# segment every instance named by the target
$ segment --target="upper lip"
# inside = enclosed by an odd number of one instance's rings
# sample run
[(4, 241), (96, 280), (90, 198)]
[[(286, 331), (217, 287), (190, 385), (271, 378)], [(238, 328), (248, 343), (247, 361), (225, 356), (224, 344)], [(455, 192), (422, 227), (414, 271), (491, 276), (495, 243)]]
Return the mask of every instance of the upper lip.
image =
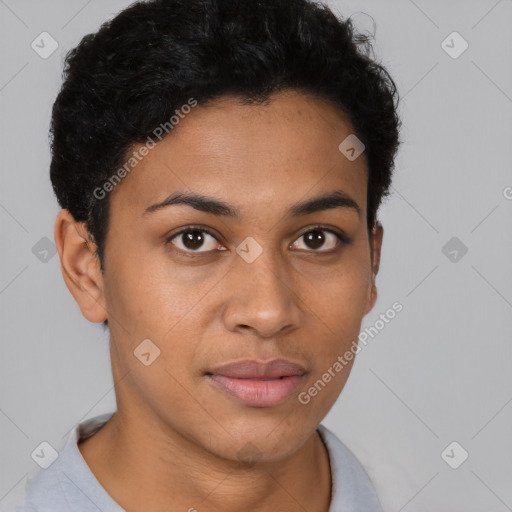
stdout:
[(285, 376), (303, 376), (306, 372), (305, 368), (301, 365), (285, 359), (276, 359), (266, 362), (260, 362), (256, 360), (246, 360), (238, 361), (222, 365), (208, 371), (207, 375), (220, 375), (232, 378), (244, 378), (248, 379), (255, 378), (277, 378)]

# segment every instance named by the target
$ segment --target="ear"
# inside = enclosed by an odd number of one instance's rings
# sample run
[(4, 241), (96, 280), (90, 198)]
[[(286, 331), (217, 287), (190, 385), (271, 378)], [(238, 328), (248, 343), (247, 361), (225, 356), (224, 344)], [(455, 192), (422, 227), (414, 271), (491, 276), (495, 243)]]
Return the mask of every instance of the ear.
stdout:
[(375, 225), (372, 229), (370, 240), (371, 262), (371, 269), (372, 273), (371, 282), (367, 303), (364, 310), (364, 315), (370, 312), (374, 306), (377, 299), (377, 290), (375, 282), (377, 273), (379, 272), (381, 251), (383, 236), (383, 226), (377, 221)]
[(91, 322), (100, 323), (108, 318), (103, 288), (103, 276), (101, 271), (99, 259), (96, 253), (97, 246), (92, 241), (92, 237), (87, 230), (84, 223), (76, 221), (67, 209), (61, 209), (57, 216), (55, 224), (54, 236), (59, 256), (62, 274), (68, 288), (75, 299), (83, 315)]

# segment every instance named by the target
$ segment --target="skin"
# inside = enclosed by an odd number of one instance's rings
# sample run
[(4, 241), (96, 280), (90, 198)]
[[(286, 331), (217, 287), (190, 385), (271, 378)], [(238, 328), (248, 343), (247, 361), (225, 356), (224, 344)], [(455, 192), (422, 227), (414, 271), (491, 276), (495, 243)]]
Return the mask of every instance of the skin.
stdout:
[[(62, 209), (57, 216), (55, 234), (64, 280), (86, 318), (92, 322), (109, 321), (112, 365), (118, 410), (104, 428), (78, 446), (83, 457), (102, 486), (125, 510), (180, 511), (329, 511), (331, 478), (328, 453), (315, 429), (335, 403), (350, 373), (353, 360), (306, 406), (299, 402), (296, 395), (312, 386), (357, 339), (363, 317), (373, 308), (377, 295), (375, 276), (378, 272), (383, 231), (379, 223), (369, 233), (366, 221), (367, 164), (364, 154), (350, 162), (337, 147), (354, 130), (348, 118), (326, 101), (289, 90), (275, 94), (267, 105), (243, 105), (235, 98), (225, 97), (194, 109), (110, 193), (111, 206), (103, 275), (86, 227)], [(214, 387), (203, 373), (215, 366), (246, 358), (264, 361), (281, 356), (304, 365), (308, 372), (298, 392), (277, 407), (248, 407)], [(143, 216), (144, 209), (179, 190), (213, 196), (239, 209), (239, 220), (203, 212), (186, 205), (173, 205)], [(360, 205), (360, 214), (348, 207), (331, 208), (296, 218), (284, 215), (297, 202), (335, 191), (342, 190)], [(168, 238), (188, 226), (198, 224), (210, 230), (215, 238), (205, 233), (203, 245), (195, 253), (182, 237)], [(133, 354), (143, 339), (150, 339), (160, 350), (160, 356), (146, 367)], [(250, 235), (263, 248), (260, 257), (248, 264), (235, 250)], [(321, 223), (325, 242), (312, 246), (304, 235)], [(346, 246), (324, 228), (343, 231), (351, 240)], [(252, 451), (256, 460), (242, 454)]]

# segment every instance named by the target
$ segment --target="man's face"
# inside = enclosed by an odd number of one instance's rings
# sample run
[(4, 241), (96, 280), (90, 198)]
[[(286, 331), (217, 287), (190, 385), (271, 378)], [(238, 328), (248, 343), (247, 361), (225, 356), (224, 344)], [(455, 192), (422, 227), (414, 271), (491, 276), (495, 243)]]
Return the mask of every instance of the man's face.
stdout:
[[(367, 171), (364, 154), (351, 162), (337, 147), (353, 130), (347, 119), (329, 103), (298, 93), (274, 94), (269, 105), (242, 105), (231, 97), (193, 108), (168, 137), (159, 142), (111, 194), (109, 229), (105, 248), (104, 303), (111, 333), (114, 380), (123, 379), (117, 388), (118, 412), (146, 426), (155, 424), (164, 432), (174, 432), (204, 449), (229, 459), (238, 460), (248, 445), (264, 460), (277, 460), (291, 454), (302, 445), (333, 405), (347, 380), (352, 364), (347, 364), (305, 405), (298, 395), (312, 387), (356, 341), (363, 316), (373, 307), (371, 255), (366, 220)], [(235, 397), (210, 377), (213, 369), (228, 363), (249, 360), (264, 362), (282, 357), (302, 366), (306, 372), (283, 398), (281, 385), (269, 383), (270, 395)], [(207, 213), (184, 203), (150, 209), (176, 193), (214, 198), (238, 212), (237, 218), (217, 209)], [(358, 204), (359, 212), (349, 204), (297, 214), (291, 210), (296, 204), (340, 192)], [(149, 339), (161, 353), (148, 367), (133, 354), (142, 341)], [(178, 234), (191, 226), (197, 231)]]

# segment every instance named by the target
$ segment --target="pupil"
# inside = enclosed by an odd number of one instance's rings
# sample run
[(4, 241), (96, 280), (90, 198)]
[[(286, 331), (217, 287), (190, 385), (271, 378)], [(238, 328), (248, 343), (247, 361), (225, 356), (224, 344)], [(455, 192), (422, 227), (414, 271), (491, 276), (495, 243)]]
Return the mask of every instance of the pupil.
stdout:
[(310, 247), (315, 248), (321, 247), (324, 243), (324, 233), (320, 230), (315, 230), (308, 232), (305, 236), (306, 238), (306, 242)]
[(184, 239), (184, 245), (189, 249), (194, 250), (200, 248), (204, 240), (202, 232), (198, 230), (194, 230), (185, 233), (182, 235)]

